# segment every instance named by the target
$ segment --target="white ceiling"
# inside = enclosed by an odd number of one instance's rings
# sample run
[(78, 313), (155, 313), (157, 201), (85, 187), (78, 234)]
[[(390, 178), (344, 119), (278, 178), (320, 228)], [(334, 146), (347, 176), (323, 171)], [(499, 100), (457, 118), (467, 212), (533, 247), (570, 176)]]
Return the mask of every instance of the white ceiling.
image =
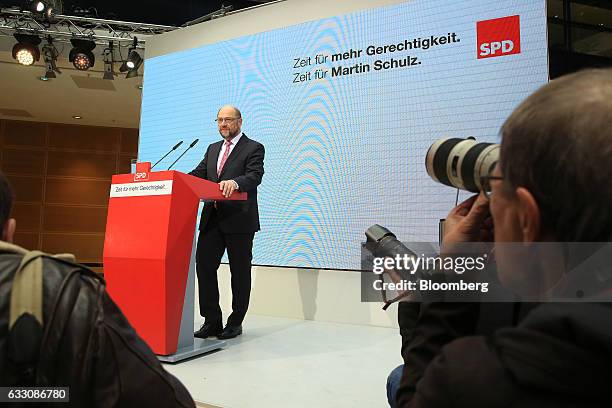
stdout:
[[(116, 127), (139, 128), (141, 94), (142, 76), (126, 79), (124, 73), (112, 80), (102, 80), (104, 66), (101, 51), (102, 46), (98, 45), (94, 51), (96, 58), (95, 67), (87, 71), (77, 71), (68, 60), (68, 53), (71, 48), (70, 44), (57, 43), (57, 47), (62, 53), (58, 59), (58, 67), (63, 72), (54, 79), (44, 82), (39, 79), (46, 72), (42, 56), (35, 65), (28, 67), (20, 65), (12, 58), (11, 51), (16, 40), (12, 37), (0, 37), (0, 113), (5, 109), (26, 111), (31, 117), (0, 114), (0, 119), (6, 119)], [(115, 72), (118, 72), (119, 64), (115, 62)], [(73, 119), (75, 115), (82, 116), (81, 120)], [(138, 71), (142, 75), (143, 67)]]

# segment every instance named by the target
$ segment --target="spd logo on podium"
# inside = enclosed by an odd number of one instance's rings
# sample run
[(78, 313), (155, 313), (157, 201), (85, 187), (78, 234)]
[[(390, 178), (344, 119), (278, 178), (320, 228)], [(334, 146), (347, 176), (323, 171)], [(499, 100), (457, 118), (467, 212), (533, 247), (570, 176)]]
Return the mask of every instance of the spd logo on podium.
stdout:
[(517, 54), (521, 52), (520, 47), (520, 15), (511, 16), (481, 21), (477, 22), (477, 59), (496, 57), (507, 55)]
[(138, 172), (134, 173), (134, 182), (145, 181), (147, 181), (149, 178), (149, 173), (147, 172)]

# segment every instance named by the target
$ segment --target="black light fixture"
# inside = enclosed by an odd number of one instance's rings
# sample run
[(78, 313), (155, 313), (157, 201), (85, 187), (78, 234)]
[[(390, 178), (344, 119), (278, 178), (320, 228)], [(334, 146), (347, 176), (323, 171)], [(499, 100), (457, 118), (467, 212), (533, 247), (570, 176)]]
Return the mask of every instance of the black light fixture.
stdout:
[(13, 58), (17, 60), (20, 64), (27, 66), (33, 65), (37, 61), (40, 59), (40, 51), (38, 47), (41, 41), (39, 37), (35, 35), (15, 33), (14, 36), (18, 42), (13, 48), (12, 53)]
[(126, 62), (127, 67), (131, 70), (136, 69), (138, 69), (142, 63), (142, 59), (138, 52), (136, 50), (132, 50), (129, 54), (128, 59)]
[(109, 80), (113, 80), (115, 75), (114, 68), (113, 42), (109, 40), (109, 46), (103, 52), (105, 71), (103, 77), (103, 79)]
[(92, 51), (96, 46), (95, 42), (91, 40), (81, 39), (76, 39), (72, 38), (71, 41), (73, 47), (69, 54), (69, 62), (72, 62), (75, 68), (79, 70), (87, 70), (95, 65), (95, 58)]
[(128, 58), (124, 61), (119, 70), (121, 72), (127, 72), (126, 78), (132, 78), (138, 76), (138, 70), (144, 61), (140, 55), (136, 50), (138, 42), (137, 38), (135, 36), (133, 44), (128, 53)]
[(127, 73), (126, 78), (130, 78), (138, 76), (138, 69), (142, 64), (143, 60), (139, 53), (135, 50), (131, 50), (129, 54), (126, 64), (129, 69)]
[(52, 18), (56, 14), (61, 14), (63, 10), (63, 4), (62, 0), (35, 0), (30, 2), (30, 6), (31, 12), (35, 14), (48, 19)]
[(61, 72), (57, 67), (56, 63), (59, 53), (56, 47), (53, 45), (51, 36), (47, 36), (47, 44), (44, 45), (42, 49), (43, 56), (46, 66), (46, 71), (45, 78), (56, 78), (55, 72), (62, 74)]

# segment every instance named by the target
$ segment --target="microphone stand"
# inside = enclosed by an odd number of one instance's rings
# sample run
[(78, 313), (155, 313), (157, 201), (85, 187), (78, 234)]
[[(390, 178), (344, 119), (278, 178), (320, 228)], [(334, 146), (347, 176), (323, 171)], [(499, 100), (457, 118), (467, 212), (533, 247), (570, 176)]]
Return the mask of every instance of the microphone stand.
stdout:
[(160, 162), (172, 152), (178, 148), (183, 142), (184, 141), (181, 141), (178, 143), (169, 151), (153, 165), (151, 168), (152, 169)]
[(198, 143), (199, 139), (195, 139), (185, 151), (169, 166), (167, 170), (170, 170), (187, 152), (189, 150), (192, 148)]

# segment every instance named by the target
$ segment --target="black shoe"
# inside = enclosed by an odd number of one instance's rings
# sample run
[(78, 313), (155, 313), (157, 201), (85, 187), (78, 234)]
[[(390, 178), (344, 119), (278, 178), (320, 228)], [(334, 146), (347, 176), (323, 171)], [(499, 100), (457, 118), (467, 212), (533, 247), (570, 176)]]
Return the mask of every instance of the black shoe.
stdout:
[(220, 335), (223, 331), (222, 324), (220, 323), (215, 324), (209, 323), (204, 323), (199, 330), (194, 333), (194, 337), (196, 337), (204, 339), (211, 336), (215, 336)]
[(242, 327), (241, 325), (237, 326), (228, 326), (230, 325), (226, 326), (222, 333), (217, 336), (220, 339), (229, 339), (237, 337), (237, 336), (242, 334)]

